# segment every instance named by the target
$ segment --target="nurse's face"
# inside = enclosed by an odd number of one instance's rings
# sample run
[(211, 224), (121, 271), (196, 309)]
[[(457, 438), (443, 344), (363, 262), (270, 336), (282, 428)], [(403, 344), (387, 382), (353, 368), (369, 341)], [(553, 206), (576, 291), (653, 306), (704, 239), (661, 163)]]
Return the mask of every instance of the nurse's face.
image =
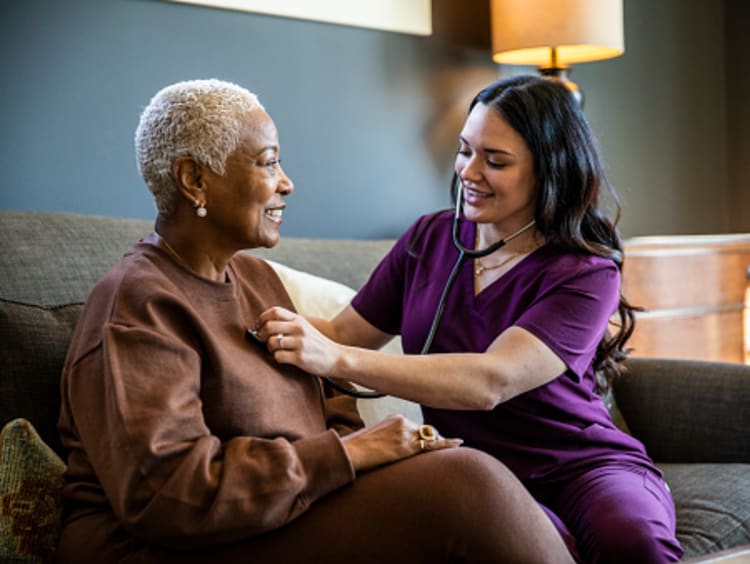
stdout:
[(471, 111), (460, 134), (460, 145), (455, 162), (455, 172), (460, 180), (464, 198), (463, 211), (468, 220), (480, 223), (494, 224), (499, 233), (507, 235), (530, 222), (534, 217), (536, 186), (533, 157), (524, 140), (495, 109), (478, 102)]

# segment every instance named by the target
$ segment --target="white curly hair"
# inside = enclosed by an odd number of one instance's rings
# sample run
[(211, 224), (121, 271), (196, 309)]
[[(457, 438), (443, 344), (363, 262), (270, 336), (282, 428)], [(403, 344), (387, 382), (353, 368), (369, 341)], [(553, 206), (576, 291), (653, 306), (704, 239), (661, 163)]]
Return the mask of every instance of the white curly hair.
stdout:
[(190, 156), (198, 163), (208, 167), (217, 174), (223, 174), (226, 160), (238, 145), (242, 124), (248, 112), (263, 108), (256, 95), (233, 83), (213, 79), (184, 81), (169, 85), (155, 94), (141, 115), (135, 135), (135, 146), (138, 169), (153, 195), (159, 213), (168, 216), (173, 212), (177, 199), (177, 188), (172, 176), (172, 166), (179, 156)]

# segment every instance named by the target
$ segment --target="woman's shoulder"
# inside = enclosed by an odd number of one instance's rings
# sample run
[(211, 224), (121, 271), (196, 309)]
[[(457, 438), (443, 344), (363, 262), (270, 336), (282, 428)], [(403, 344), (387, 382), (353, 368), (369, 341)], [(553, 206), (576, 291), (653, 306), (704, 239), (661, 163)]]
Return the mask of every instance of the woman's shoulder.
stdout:
[(159, 284), (154, 283), (159, 276), (158, 271), (150, 260), (144, 256), (144, 243), (137, 243), (124, 254), (97, 282), (89, 293), (78, 321), (76, 330), (77, 342), (83, 339), (83, 343), (97, 343), (101, 337), (103, 327), (109, 324), (123, 321), (127, 323), (140, 312), (149, 310), (148, 303), (159, 299)]
[(169, 278), (159, 264), (159, 250), (146, 243), (138, 242), (120, 258), (96, 284), (88, 297), (87, 302), (106, 299), (115, 302), (121, 302), (135, 304), (149, 296), (153, 297), (162, 288), (169, 284)]
[(444, 238), (450, 235), (453, 215), (452, 210), (442, 210), (425, 214), (416, 219), (400, 238), (400, 244), (412, 253), (419, 250), (416, 254), (421, 254), (421, 250), (434, 244), (436, 238)]
[(454, 215), (453, 211), (449, 209), (445, 209), (425, 214), (421, 216), (414, 221), (410, 229), (414, 231), (429, 231), (427, 232), (438, 231), (443, 232), (446, 226), (451, 226)]
[(566, 248), (554, 242), (549, 242), (542, 248), (538, 254), (544, 277), (550, 279), (567, 280), (598, 275), (619, 277), (619, 269), (616, 263), (611, 259), (580, 250)]

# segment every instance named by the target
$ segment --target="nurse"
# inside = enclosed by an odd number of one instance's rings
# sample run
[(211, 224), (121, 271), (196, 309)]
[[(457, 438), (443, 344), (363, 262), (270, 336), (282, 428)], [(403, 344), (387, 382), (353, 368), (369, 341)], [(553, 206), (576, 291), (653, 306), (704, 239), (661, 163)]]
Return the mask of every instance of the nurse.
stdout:
[[(283, 335), (267, 342), (278, 363), (295, 365), (317, 375), (341, 378), (422, 404), (424, 419), (448, 436), (463, 437), (465, 444), (491, 454), (510, 468), (547, 513), (572, 551), (584, 562), (653, 563), (679, 561), (682, 550), (676, 538), (674, 503), (660, 473), (639, 441), (616, 428), (601, 397), (625, 358), (625, 344), (633, 329), (633, 309), (621, 294), (622, 244), (615, 224), (598, 205), (605, 192), (611, 192), (593, 134), (578, 105), (564, 87), (553, 81), (535, 77), (516, 77), (493, 83), (475, 96), (459, 138), (452, 189), (462, 191), (460, 242), (469, 249), (482, 249), (534, 223), (494, 253), (465, 263), (446, 302), (444, 315), (428, 355), (420, 355), (445, 283), (458, 254), (452, 243), (452, 210), (422, 216), (401, 237), (348, 307), (332, 321), (307, 320), (280, 307), (268, 309), (257, 321), (262, 336)], [(403, 337), (404, 357), (374, 351), (398, 333)], [(613, 314), (620, 322), (609, 326)]]

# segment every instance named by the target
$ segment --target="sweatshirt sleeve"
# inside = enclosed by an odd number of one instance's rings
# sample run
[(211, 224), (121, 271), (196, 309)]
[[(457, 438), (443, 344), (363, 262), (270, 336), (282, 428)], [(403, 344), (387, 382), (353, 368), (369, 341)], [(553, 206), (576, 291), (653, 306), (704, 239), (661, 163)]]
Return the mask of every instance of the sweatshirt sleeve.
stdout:
[[(325, 414), (327, 427), (334, 429), (340, 436), (344, 436), (364, 427), (364, 423), (358, 411), (356, 398), (349, 396), (338, 391), (326, 383), (324, 383), (325, 403)], [(354, 386), (349, 382), (337, 379), (337, 383), (350, 389), (355, 390)]]
[[(354, 471), (338, 434), (332, 429), (293, 441), (280, 437), (238, 436), (222, 439), (212, 434), (204, 419), (200, 394), (202, 362), (197, 352), (180, 341), (151, 328), (108, 323), (101, 342), (71, 365), (63, 392), (72, 412), (81, 450), (99, 480), (116, 516), (133, 534), (146, 540), (178, 548), (232, 541), (278, 528), (306, 511), (315, 500), (354, 480)], [(71, 459), (75, 471), (75, 452)]]

